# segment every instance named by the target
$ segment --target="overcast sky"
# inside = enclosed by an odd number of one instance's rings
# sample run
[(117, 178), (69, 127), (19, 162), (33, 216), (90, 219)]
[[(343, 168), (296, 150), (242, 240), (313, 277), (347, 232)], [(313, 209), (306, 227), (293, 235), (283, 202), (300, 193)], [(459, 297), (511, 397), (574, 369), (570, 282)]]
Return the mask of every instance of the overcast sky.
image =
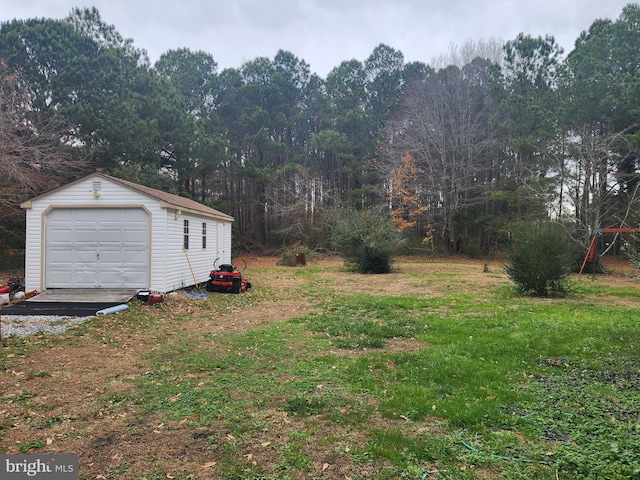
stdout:
[(34, 18), (65, 18), (74, 7), (97, 7), (104, 23), (113, 25), (123, 37), (132, 39), (136, 47), (146, 49), (153, 63), (167, 50), (186, 47), (195, 52), (201, 50), (211, 54), (221, 70), (228, 67), (239, 68), (244, 63), (260, 56), (272, 59), (279, 49), (289, 51), (309, 64), (312, 71), (323, 77), (343, 61), (354, 59), (364, 61), (378, 44), (383, 43), (403, 53), (406, 62), (415, 61), (429, 63), (436, 57), (447, 54), (450, 45), (463, 45), (466, 41), (513, 40), (520, 32), (534, 36), (553, 35), (567, 53), (571, 50), (577, 37), (597, 19), (617, 19), (625, 5), (634, 2), (619, 0), (0, 0), (0, 21)]

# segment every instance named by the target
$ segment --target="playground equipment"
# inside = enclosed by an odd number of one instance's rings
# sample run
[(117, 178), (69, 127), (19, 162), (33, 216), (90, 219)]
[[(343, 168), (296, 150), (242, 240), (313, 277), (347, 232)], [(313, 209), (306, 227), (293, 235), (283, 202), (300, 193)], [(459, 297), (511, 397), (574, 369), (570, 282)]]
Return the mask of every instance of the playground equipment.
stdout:
[(594, 235), (591, 242), (584, 260), (579, 273), (578, 276), (581, 276), (587, 262), (591, 262), (593, 266), (593, 272), (595, 275), (596, 265), (596, 260), (598, 255), (597, 242), (600, 237), (603, 233), (629, 233), (640, 232), (640, 228), (599, 228), (594, 231)]

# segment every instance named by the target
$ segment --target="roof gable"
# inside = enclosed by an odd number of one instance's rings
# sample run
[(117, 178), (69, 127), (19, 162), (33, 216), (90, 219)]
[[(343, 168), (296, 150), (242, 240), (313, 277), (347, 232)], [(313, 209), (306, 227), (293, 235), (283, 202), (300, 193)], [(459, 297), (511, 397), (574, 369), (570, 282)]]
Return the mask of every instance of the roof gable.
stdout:
[[(93, 173), (71, 183), (79, 182), (91, 177), (100, 177), (134, 190), (163, 203), (165, 208), (173, 208), (188, 212), (207, 216), (226, 221), (233, 221), (233, 217), (217, 210), (195, 201), (184, 197), (159, 190), (105, 174), (99, 173)], [(65, 188), (68, 184), (38, 196), (22, 204), (21, 208), (29, 208), (32, 201), (44, 197), (53, 192)]]

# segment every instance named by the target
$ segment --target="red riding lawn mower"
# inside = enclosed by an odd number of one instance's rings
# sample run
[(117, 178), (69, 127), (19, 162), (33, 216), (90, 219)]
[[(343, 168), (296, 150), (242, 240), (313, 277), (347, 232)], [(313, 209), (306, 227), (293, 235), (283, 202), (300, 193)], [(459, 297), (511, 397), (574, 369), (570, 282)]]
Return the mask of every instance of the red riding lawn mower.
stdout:
[(234, 264), (221, 264), (218, 268), (217, 263), (219, 259), (216, 259), (214, 263), (214, 269), (210, 273), (210, 278), (207, 282), (206, 286), (206, 290), (210, 292), (227, 293), (231, 293), (236, 294), (244, 292), (251, 287), (251, 285), (246, 278), (243, 278), (242, 273), (246, 268), (246, 263), (243, 259), (244, 265), (242, 272)]

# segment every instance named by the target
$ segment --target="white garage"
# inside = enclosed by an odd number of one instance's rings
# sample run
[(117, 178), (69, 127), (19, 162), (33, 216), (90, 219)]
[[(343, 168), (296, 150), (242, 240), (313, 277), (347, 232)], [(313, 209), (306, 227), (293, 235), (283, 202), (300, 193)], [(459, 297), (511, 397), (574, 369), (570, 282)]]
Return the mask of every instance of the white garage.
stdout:
[(231, 263), (231, 227), (232, 217), (195, 201), (113, 177), (95, 173), (21, 204), (27, 214), (25, 273), (25, 286), (28, 291), (35, 290), (42, 292), (48, 289), (130, 289), (166, 292), (205, 282), (216, 258), (221, 263)]

